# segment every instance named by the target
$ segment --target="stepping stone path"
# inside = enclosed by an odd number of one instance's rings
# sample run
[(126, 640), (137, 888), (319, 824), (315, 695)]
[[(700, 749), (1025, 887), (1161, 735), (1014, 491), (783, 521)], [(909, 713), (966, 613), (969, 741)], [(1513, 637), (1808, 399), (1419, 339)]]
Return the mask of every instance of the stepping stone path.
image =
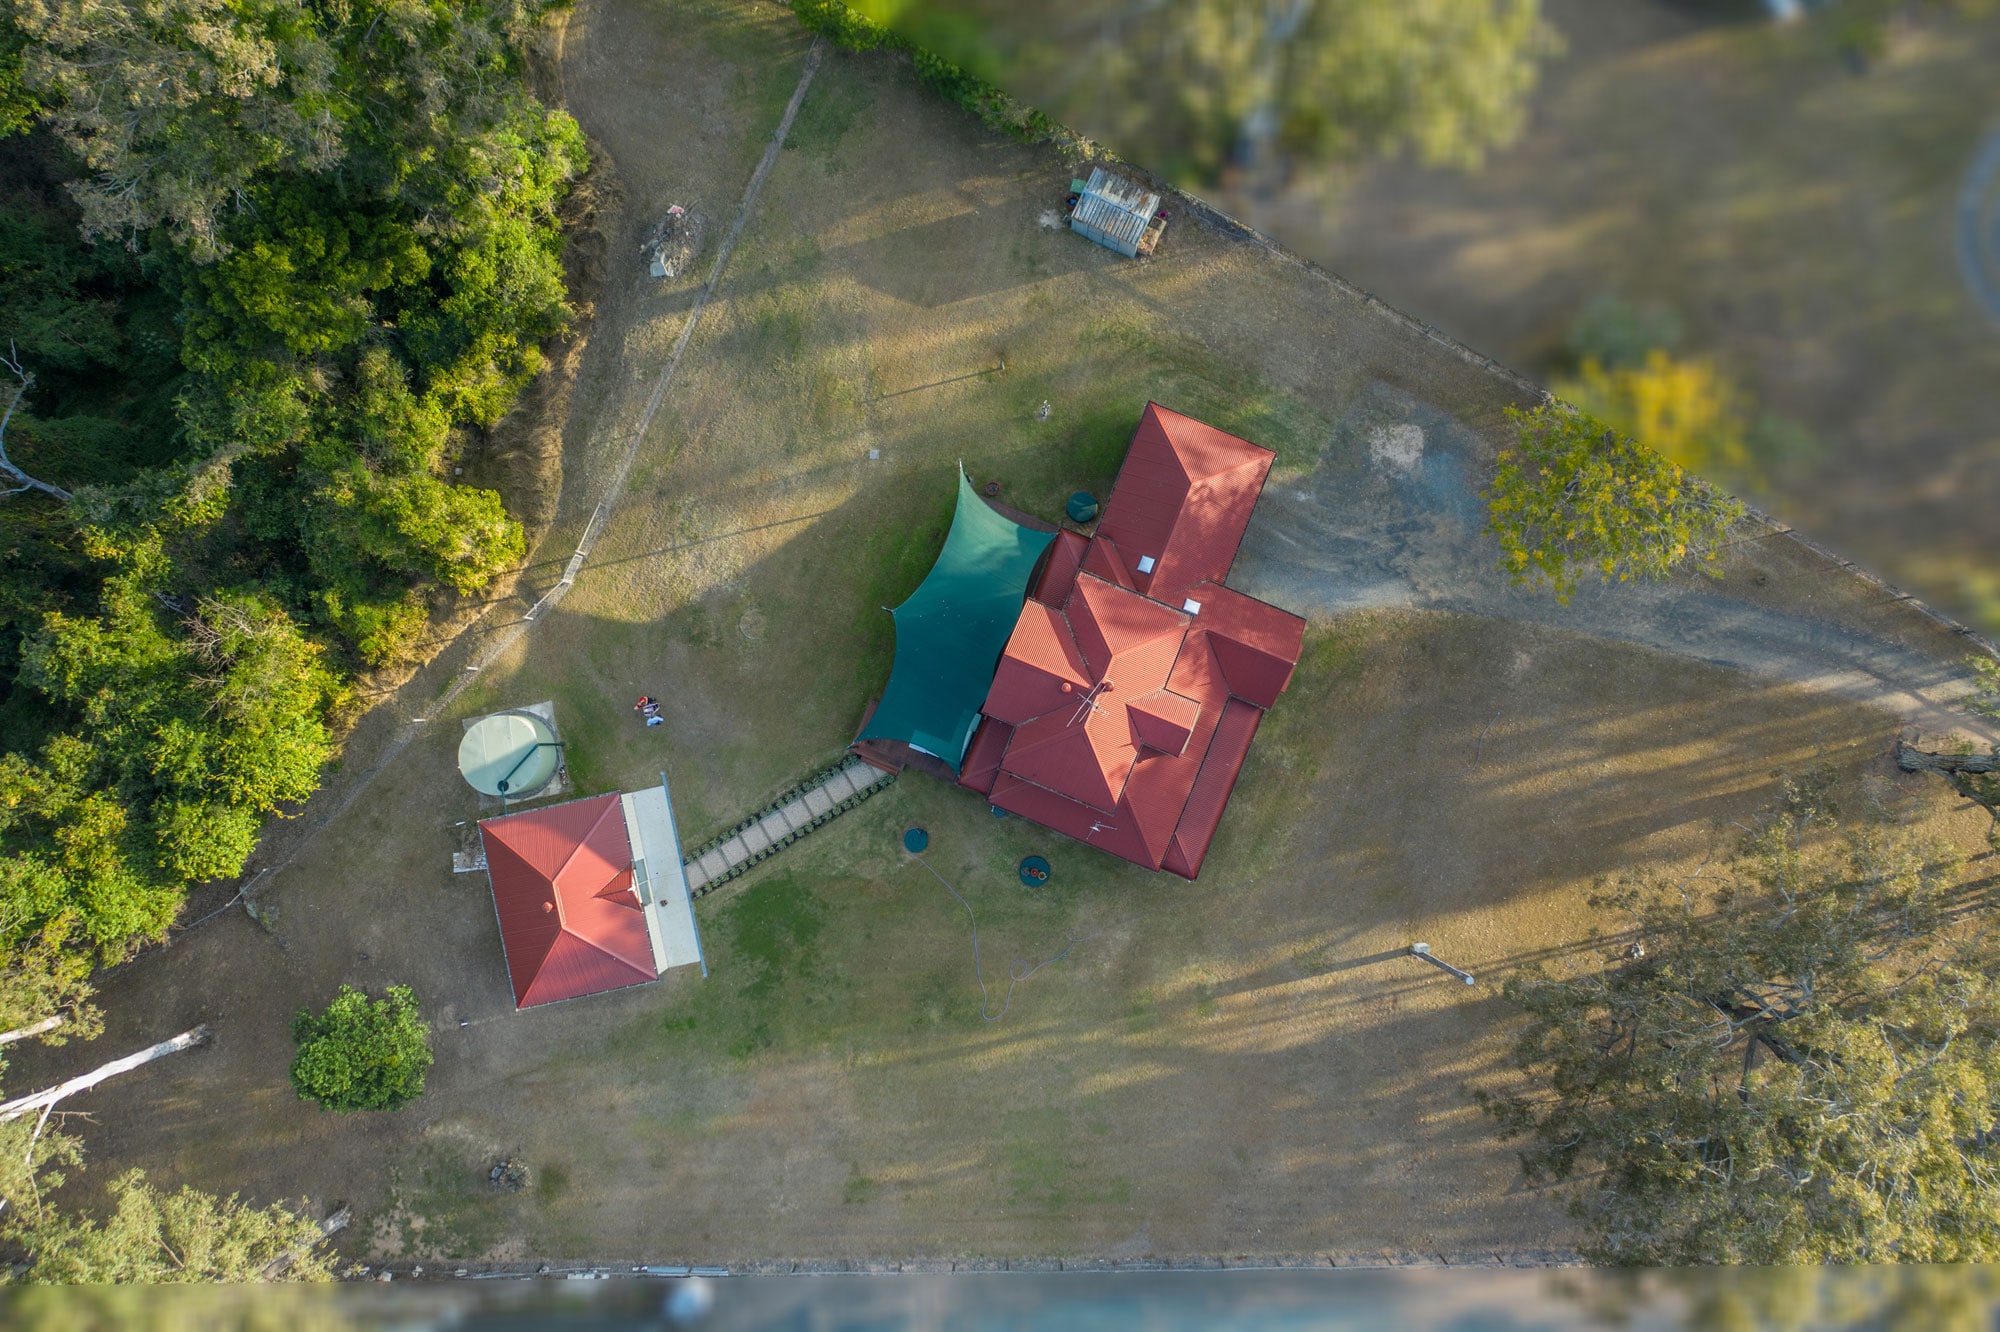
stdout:
[(894, 774), (851, 758), (804, 783), (768, 813), (712, 845), (684, 865), (690, 892), (696, 894), (793, 836), (809, 831), (819, 821), (830, 817), (845, 802), (894, 780)]

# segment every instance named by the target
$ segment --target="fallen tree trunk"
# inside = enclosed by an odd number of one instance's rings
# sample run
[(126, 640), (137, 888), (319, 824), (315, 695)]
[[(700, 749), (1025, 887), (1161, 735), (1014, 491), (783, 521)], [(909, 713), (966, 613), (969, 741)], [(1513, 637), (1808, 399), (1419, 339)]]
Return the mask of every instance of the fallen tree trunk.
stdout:
[[(276, 1281), (313, 1244), (290, 1250), (276, 1258), (261, 1271), (259, 1279), (265, 1281)], [(343, 1203), (322, 1222), (320, 1240), (325, 1240), (346, 1227), (352, 1219), (352, 1210), (348, 1204)]]
[(65, 1016), (58, 1014), (21, 1028), (0, 1033), (0, 1046), (40, 1035), (59, 1027), (65, 1022)]
[(50, 1089), (0, 1105), (0, 1122), (6, 1122), (55, 1104), (61, 1100), (95, 1086), (111, 1078), (171, 1054), (206, 1043), (212, 1033), (208, 1025), (201, 1025), (148, 1048), (105, 1064), (90, 1072), (68, 1080)]
[(2000, 753), (1949, 754), (1918, 750), (1906, 742), (1899, 742), (1897, 756), (1898, 765), (1902, 770), (1911, 772), (1926, 771), (1941, 774), (1957, 773), (1990, 774), (2000, 773)]

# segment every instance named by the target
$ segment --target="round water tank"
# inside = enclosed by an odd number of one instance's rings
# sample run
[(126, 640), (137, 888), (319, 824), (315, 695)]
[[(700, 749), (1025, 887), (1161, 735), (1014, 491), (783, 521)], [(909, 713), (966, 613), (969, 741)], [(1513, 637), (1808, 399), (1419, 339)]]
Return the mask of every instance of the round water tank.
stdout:
[(526, 711), (509, 711), (483, 717), (468, 728), (460, 744), (458, 763), (462, 775), (473, 788), (483, 794), (519, 799), (529, 797), (547, 786), (555, 775), (561, 758), (552, 729), (542, 718)]

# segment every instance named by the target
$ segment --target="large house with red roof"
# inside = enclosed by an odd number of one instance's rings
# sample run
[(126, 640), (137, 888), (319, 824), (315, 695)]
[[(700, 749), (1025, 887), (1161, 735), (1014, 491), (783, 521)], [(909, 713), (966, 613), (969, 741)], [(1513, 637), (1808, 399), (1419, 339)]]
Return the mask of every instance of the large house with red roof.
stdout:
[(1304, 620), (1228, 587), (1225, 582), (1275, 456), (1272, 451), (1149, 402), (1094, 534), (1057, 533), (1035, 573), (958, 767), (959, 781), (995, 805), (1151, 869), (1196, 878), (1263, 715), (1288, 685), (1302, 649)]

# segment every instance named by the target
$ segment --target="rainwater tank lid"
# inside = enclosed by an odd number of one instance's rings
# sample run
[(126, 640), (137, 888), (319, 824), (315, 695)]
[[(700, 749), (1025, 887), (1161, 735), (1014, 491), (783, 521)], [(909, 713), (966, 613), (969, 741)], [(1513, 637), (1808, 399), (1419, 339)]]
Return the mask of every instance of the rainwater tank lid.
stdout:
[(474, 789), (486, 795), (501, 795), (500, 782), (507, 782), (506, 797), (513, 800), (528, 797), (549, 784), (560, 762), (560, 750), (554, 746), (555, 736), (547, 723), (533, 713), (510, 711), (483, 717), (468, 728), (461, 741), (458, 758), (460, 772)]

